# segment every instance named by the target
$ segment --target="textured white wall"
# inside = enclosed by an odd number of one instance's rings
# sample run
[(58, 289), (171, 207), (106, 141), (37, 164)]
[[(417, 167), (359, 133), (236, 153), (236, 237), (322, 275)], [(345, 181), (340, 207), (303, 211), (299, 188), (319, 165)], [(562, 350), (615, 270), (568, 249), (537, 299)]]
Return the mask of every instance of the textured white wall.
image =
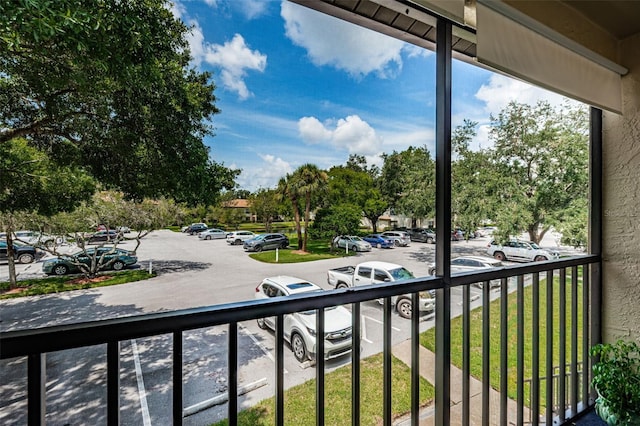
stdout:
[(605, 112), (603, 119), (604, 140), (603, 155), (603, 260), (603, 339), (609, 342), (621, 337), (630, 337), (640, 342), (640, 33), (623, 41), (619, 46), (620, 57), (619, 62), (630, 70), (629, 74), (623, 77), (623, 115), (618, 115)]

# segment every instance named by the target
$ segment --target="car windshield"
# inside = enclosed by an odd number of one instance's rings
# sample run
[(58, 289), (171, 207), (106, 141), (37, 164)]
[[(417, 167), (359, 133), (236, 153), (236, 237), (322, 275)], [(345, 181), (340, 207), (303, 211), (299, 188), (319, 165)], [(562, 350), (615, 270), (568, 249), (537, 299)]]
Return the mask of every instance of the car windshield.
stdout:
[(535, 243), (531, 242), (529, 243), (532, 248), (535, 249), (540, 249), (540, 247)]
[(390, 275), (395, 279), (393, 280), (398, 280), (414, 278), (414, 275), (408, 270), (403, 267), (395, 269), (393, 269), (388, 271)]
[(263, 240), (265, 237), (265, 235), (259, 235), (255, 237), (254, 240)]

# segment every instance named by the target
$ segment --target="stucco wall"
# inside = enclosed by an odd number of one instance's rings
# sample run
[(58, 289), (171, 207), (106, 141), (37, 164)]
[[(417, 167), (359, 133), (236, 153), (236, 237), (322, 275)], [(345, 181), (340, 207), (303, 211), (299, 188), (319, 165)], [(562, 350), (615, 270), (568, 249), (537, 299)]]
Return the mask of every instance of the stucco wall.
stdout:
[(621, 56), (619, 62), (630, 70), (629, 74), (623, 77), (623, 115), (605, 113), (603, 119), (604, 142), (603, 153), (603, 258), (603, 339), (608, 342), (621, 337), (631, 337), (640, 342), (640, 33), (623, 41), (619, 50)]

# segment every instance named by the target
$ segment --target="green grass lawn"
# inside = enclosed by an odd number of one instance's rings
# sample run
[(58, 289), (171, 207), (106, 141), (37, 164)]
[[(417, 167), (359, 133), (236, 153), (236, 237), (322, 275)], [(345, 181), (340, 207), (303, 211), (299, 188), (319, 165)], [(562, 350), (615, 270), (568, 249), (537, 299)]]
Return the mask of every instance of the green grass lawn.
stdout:
[[(366, 425), (382, 424), (383, 410), (383, 358), (381, 353), (361, 361), (361, 402), (360, 406), (361, 424)], [(347, 365), (327, 374), (325, 378), (325, 425), (346, 425), (351, 423), (351, 365)], [(284, 424), (300, 426), (315, 424), (315, 407), (316, 383), (314, 379), (284, 391)], [(411, 407), (410, 384), (410, 368), (397, 358), (392, 357), (392, 389), (393, 393), (392, 408), (393, 417), (396, 418), (409, 412)], [(239, 413), (238, 424), (245, 426), (265, 426), (274, 424), (275, 417), (275, 398), (273, 397), (262, 401), (253, 407)], [(420, 394), (421, 406), (425, 406), (433, 400), (435, 393), (433, 386), (421, 377), (420, 384)], [(214, 424), (218, 426), (226, 425), (229, 423), (225, 420)]]
[(304, 262), (353, 256), (353, 251), (346, 254), (344, 250), (331, 251), (329, 242), (325, 240), (313, 240), (309, 239), (307, 243), (307, 253), (302, 253), (297, 251), (297, 237), (290, 237), (290, 245), (288, 249), (284, 249), (278, 250), (278, 261), (276, 262), (276, 250), (271, 250), (250, 254), (250, 257), (256, 260), (268, 263), (292, 263)]
[(8, 282), (0, 282), (0, 299), (6, 299), (18, 297), (56, 293), (82, 289), (115, 285), (138, 281), (153, 278), (155, 274), (150, 274), (145, 270), (125, 270), (127, 271), (111, 272), (104, 273), (91, 280), (87, 280), (81, 275), (67, 276), (22, 280), (18, 281), (18, 288), (10, 291)]
[[(490, 303), (490, 348), (482, 348), (482, 306), (471, 311), (470, 352), (471, 375), (480, 380), (482, 376), (482, 358), (483, 350), (490, 350), (490, 380), (492, 388), (499, 389), (500, 377), (500, 298)], [(517, 293), (509, 294), (507, 319), (508, 329), (508, 394), (510, 398), (516, 399), (517, 384)], [(524, 287), (524, 376), (525, 380), (532, 378), (532, 329), (532, 286)], [(547, 345), (546, 328), (547, 322), (546, 287), (546, 279), (540, 279), (539, 335), (539, 347), (540, 377), (544, 377), (546, 365), (546, 349)], [(453, 365), (462, 368), (462, 315), (451, 320), (451, 359)], [(554, 350), (553, 365), (559, 366), (559, 290), (559, 277), (554, 277), (553, 316), (553, 346)], [(567, 340), (566, 353), (567, 364), (571, 359), (571, 286), (568, 280), (566, 287), (567, 302), (566, 309), (566, 336)], [(578, 288), (578, 317), (577, 321), (578, 335), (578, 362), (582, 362), (582, 279), (579, 273)], [(420, 338), (421, 344), (432, 351), (435, 351), (435, 328), (423, 332)], [(546, 395), (545, 382), (541, 382), (541, 404), (545, 407)], [(525, 405), (529, 406), (530, 387), (525, 385)]]

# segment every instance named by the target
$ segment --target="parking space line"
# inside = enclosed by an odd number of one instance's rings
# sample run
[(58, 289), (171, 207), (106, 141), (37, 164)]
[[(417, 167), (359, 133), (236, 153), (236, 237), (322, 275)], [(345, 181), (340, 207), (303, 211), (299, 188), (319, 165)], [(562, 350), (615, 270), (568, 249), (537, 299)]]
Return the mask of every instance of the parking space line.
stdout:
[[(363, 315), (363, 318), (365, 318), (372, 321), (382, 325), (384, 324), (383, 322), (374, 318)], [(400, 329), (392, 326), (391, 328), (395, 331), (401, 331)]]
[(142, 372), (136, 340), (132, 338), (131, 343), (135, 367), (139, 395), (144, 426), (151, 426), (151, 422), (150, 417), (146, 396), (146, 392)]
[[(260, 343), (255, 337), (246, 327), (241, 324), (238, 324), (239, 327), (241, 331), (251, 339), (265, 354), (271, 361), (275, 363), (275, 360), (271, 352), (266, 349), (263, 344)], [(288, 372), (285, 368), (283, 372), (286, 375)]]
[(366, 336), (366, 325), (365, 318), (364, 314), (361, 318), (361, 340), (363, 340), (367, 342), (368, 343), (373, 344), (373, 341), (369, 340)]

